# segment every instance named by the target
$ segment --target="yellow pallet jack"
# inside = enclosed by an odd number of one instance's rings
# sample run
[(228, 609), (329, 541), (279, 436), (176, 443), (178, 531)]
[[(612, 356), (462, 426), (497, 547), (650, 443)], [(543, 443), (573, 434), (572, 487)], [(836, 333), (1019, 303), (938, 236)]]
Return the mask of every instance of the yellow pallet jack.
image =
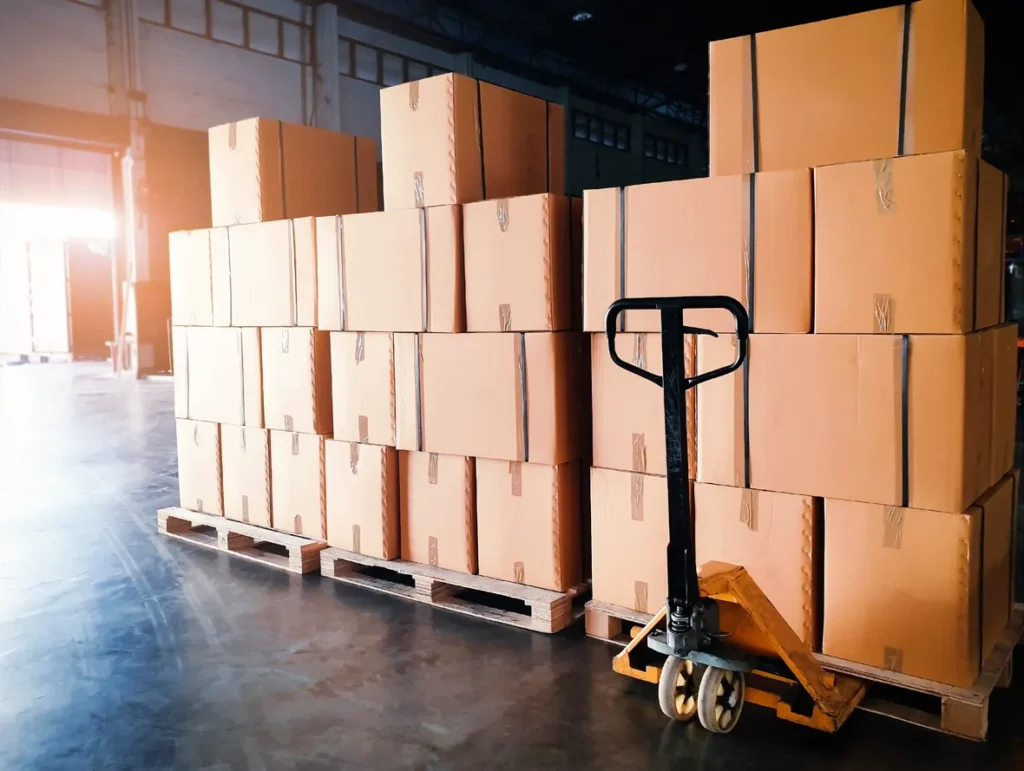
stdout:
[[(692, 528), (685, 418), (685, 393), (696, 385), (736, 372), (746, 361), (750, 322), (743, 306), (733, 298), (720, 296), (620, 299), (608, 308), (605, 327), (611, 359), (619, 366), (663, 388), (667, 468), (669, 539), (667, 550), (668, 594), (667, 603), (612, 661), (614, 671), (633, 678), (657, 684), (660, 708), (671, 720), (684, 721), (697, 717), (704, 728), (717, 734), (734, 730), (746, 701), (773, 709), (779, 718), (828, 732), (836, 731), (865, 696), (865, 685), (860, 679), (824, 671), (806, 643), (789, 626), (744, 568), (715, 562), (697, 566)], [(723, 310), (733, 315), (737, 343), (735, 360), (729, 365), (687, 378), (683, 367), (684, 334), (719, 336), (711, 330), (684, 325), (684, 310)], [(658, 375), (621, 359), (616, 352), (615, 337), (621, 314), (634, 310), (660, 311), (663, 375)]]

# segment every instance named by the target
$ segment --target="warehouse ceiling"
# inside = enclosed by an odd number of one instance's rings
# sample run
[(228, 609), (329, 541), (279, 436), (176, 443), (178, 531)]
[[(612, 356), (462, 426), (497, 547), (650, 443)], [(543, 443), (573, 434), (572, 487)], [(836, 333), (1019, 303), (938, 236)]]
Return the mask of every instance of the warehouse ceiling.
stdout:
[[(404, 0), (349, 0), (338, 3), (343, 14), (455, 50), (472, 52), (478, 61), (554, 86), (568, 85), (581, 96), (702, 126), (706, 121), (707, 90), (707, 48), (709, 41), (893, 5), (883, 0), (838, 0), (695, 3), (682, 0)], [(1019, 92), (1024, 79), (1024, 63), (1018, 53), (1019, 26), (1012, 3), (1001, 0), (973, 0), (986, 22), (986, 153), (1007, 164), (1024, 163), (1024, 101)]]

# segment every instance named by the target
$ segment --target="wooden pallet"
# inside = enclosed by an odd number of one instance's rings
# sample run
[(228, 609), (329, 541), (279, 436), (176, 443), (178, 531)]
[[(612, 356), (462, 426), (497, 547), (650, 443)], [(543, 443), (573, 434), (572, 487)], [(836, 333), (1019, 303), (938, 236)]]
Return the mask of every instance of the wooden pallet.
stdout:
[(565, 592), (557, 592), (510, 582), (399, 560), (384, 560), (329, 547), (320, 553), (321, 575), (340, 581), (479, 618), (553, 635), (576, 622), (583, 614), (582, 604), (589, 592), (589, 585), (585, 584)]
[(173, 507), (157, 510), (159, 532), (168, 536), (235, 555), (242, 558), (299, 574), (313, 572), (320, 566), (319, 553), (328, 546), (325, 542), (232, 520), (224, 517), (195, 512), (182, 508)]
[[(1020, 640), (1024, 629), (1024, 605), (1016, 605), (1002, 639), (989, 654), (974, 685), (968, 688), (956, 687), (816, 653), (816, 658), (828, 670), (861, 678), (887, 687), (870, 690), (857, 709), (886, 716), (925, 728), (978, 741), (984, 741), (987, 735), (990, 696), (996, 687), (1009, 687), (1012, 677), (1013, 650)], [(591, 637), (622, 646), (630, 642), (630, 628), (644, 626), (653, 616), (649, 614), (591, 599), (586, 605), (586, 633)]]

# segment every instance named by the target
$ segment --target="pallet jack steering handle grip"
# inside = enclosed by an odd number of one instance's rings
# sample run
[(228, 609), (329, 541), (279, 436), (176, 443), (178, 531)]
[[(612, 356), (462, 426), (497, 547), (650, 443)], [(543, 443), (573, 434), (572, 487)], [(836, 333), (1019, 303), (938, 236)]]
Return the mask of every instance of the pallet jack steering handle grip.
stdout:
[[(663, 377), (622, 359), (616, 351), (615, 342), (616, 329), (619, 316), (627, 310), (657, 310), (662, 312), (664, 318), (666, 312), (681, 320), (684, 310), (720, 309), (729, 312), (734, 318), (737, 343), (735, 360), (730, 364), (686, 379), (685, 389), (692, 388), (699, 384), (731, 373), (740, 368), (746, 359), (749, 330), (749, 320), (746, 310), (740, 302), (729, 296), (680, 296), (676, 297), (631, 298), (616, 300), (610, 305), (606, 314), (605, 326), (610, 356), (615, 364), (628, 371), (663, 387)], [(702, 334), (718, 337), (717, 333), (707, 329), (680, 325), (684, 334)]]

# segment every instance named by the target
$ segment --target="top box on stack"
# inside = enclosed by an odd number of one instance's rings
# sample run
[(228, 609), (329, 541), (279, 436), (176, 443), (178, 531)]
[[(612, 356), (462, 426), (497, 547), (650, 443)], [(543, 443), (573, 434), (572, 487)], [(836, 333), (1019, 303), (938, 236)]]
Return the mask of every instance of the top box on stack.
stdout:
[(381, 93), (381, 111), (384, 205), (385, 211), (466, 203), (548, 192), (564, 193), (564, 109), (558, 105), (461, 75), (447, 74), (384, 89)]
[(979, 13), (966, 0), (920, 0), (902, 5), (710, 44), (710, 172), (712, 176), (802, 168), (904, 155), (963, 150), (980, 152), (983, 97), (984, 29)]

